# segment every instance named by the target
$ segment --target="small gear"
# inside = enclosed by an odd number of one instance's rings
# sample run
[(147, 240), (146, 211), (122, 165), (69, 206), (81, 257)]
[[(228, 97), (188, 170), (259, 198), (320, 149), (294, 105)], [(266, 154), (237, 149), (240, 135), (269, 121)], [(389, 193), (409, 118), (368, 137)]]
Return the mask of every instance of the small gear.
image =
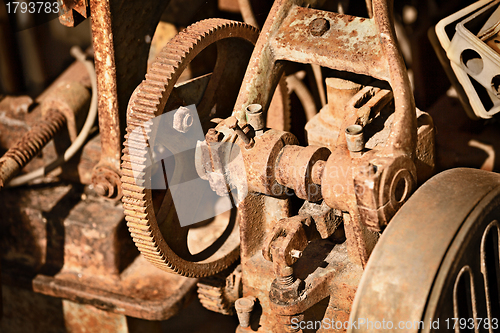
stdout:
[(197, 285), (198, 287), (198, 295), (200, 302), (206, 309), (226, 315), (234, 315), (235, 313), (234, 303), (241, 295), (241, 265), (238, 265), (235, 270), (226, 277), (222, 272), (216, 275), (209, 277), (200, 279)]

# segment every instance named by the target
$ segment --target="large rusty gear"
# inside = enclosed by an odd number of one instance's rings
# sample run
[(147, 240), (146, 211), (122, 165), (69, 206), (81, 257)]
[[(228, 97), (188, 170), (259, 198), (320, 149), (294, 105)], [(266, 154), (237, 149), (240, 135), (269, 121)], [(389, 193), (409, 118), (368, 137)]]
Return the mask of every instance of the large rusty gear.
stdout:
[[(217, 62), (201, 101), (197, 105), (200, 120), (205, 131), (210, 127), (210, 118), (215, 117), (226, 117), (231, 114), (250, 56), (258, 36), (258, 30), (244, 23), (220, 19), (209, 19), (195, 23), (174, 37), (160, 53), (150, 68), (145, 80), (139, 85), (130, 99), (127, 117), (128, 124), (122, 166), (123, 205), (129, 230), (137, 247), (150, 262), (163, 270), (190, 277), (204, 277), (214, 275), (231, 265), (239, 256), (239, 232), (235, 209), (231, 213), (231, 221), (224, 233), (226, 238), (224, 242), (217, 241), (205, 250), (195, 255), (191, 254), (187, 246), (187, 234), (190, 227), (180, 227), (170, 192), (165, 191), (162, 198), (154, 191), (143, 186), (148, 174), (145, 160), (150, 146), (151, 119), (185, 104), (175, 93), (174, 87), (180, 75), (192, 60), (202, 51), (213, 43), (217, 44)], [(282, 108), (275, 112), (282, 112), (283, 127), (287, 127), (289, 118), (288, 103), (284, 102)], [(134, 130), (139, 126), (143, 127), (141, 131), (148, 139), (134, 137)], [(289, 97), (281, 94), (284, 101)], [(215, 116), (213, 111), (216, 106), (217, 110)], [(218, 245), (218, 249), (214, 250), (214, 245)]]

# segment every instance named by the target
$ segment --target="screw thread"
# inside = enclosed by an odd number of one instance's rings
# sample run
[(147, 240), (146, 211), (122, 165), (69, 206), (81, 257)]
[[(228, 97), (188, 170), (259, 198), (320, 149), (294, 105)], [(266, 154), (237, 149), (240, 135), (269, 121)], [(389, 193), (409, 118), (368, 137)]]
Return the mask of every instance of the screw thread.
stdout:
[(19, 142), (5, 153), (4, 157), (15, 159), (21, 169), (36, 155), (39, 153), (44, 146), (52, 139), (56, 132), (60, 130), (65, 123), (66, 120), (63, 114), (56, 110), (51, 110), (41, 122), (33, 127), (30, 131), (25, 134)]
[[(1, 177), (2, 184), (4, 184), (17, 172), (28, 164), (43, 148), (64, 125), (66, 121), (65, 116), (60, 112), (54, 109), (49, 111), (43, 120), (26, 133), (16, 145), (8, 150), (0, 160), (0, 167), (2, 167)], [(5, 171), (3, 166), (8, 159), (15, 161), (17, 165), (13, 168), (9, 167)]]
[(285, 286), (289, 286), (293, 284), (295, 280), (293, 275), (286, 275), (288, 276), (278, 277), (277, 278), (277, 282), (282, 285)]

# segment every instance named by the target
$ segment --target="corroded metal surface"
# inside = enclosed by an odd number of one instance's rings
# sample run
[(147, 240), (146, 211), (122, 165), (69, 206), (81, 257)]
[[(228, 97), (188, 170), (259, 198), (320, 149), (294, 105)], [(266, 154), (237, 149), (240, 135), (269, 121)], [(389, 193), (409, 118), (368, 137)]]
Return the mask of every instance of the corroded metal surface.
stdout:
[[(379, 235), (419, 183), (432, 174), (434, 165), (434, 130), (432, 120), (427, 114), (416, 111), (407, 75), (394, 33), (391, 1), (367, 1), (369, 19), (312, 9), (316, 1), (276, 0), (251, 57), (259, 32), (238, 22), (215, 19), (198, 22), (180, 33), (159, 55), (143, 81), (149, 42), (167, 1), (71, 1), (63, 1), (63, 13), (60, 20), (71, 26), (91, 11), (95, 58), (98, 81), (100, 138), (95, 138), (83, 149), (80, 182), (92, 182), (93, 188), (101, 197), (116, 199), (123, 195), (123, 208), (133, 240), (144, 256), (139, 257), (132, 241), (127, 235), (121, 206), (66, 188), (54, 191), (52, 196), (62, 216), (47, 220), (44, 210), (27, 210), (17, 229), (12, 219), (8, 220), (9, 233), (37, 229), (36, 239), (23, 238), (18, 250), (6, 253), (33, 266), (35, 291), (66, 299), (68, 327), (76, 329), (100, 316), (109, 319), (110, 329), (122, 326), (125, 315), (154, 320), (165, 319), (177, 312), (189, 299), (196, 280), (164, 273), (148, 263), (146, 259), (161, 269), (187, 276), (216, 276), (198, 284), (200, 301), (209, 309), (231, 315), (236, 299), (251, 300), (252, 307), (238, 307), (241, 323), (238, 331), (293, 331), (292, 319), (324, 318), (347, 320), (358, 283)], [(170, 192), (145, 189), (144, 181), (148, 176), (144, 161), (151, 143), (134, 136), (134, 129), (141, 128), (148, 134), (152, 118), (184, 105), (202, 95), (196, 103), (206, 136), (205, 155), (201, 157), (204, 169), (222, 169), (217, 144), (227, 134), (240, 148), (246, 169), (237, 171), (248, 180), (249, 194), (230, 215), (226, 242), (219, 253), (211, 249), (194, 254), (188, 243), (188, 232), (197, 227), (180, 227)], [(348, 89), (341, 89), (328, 78), (329, 103), (306, 126), (310, 146), (301, 147), (296, 137), (288, 132), (290, 124), (284, 75), (284, 67), (291, 62), (318, 65), (355, 74), (342, 81)], [(213, 72), (183, 85), (175, 85), (182, 72), (200, 51), (216, 43), (218, 60)], [(190, 128), (191, 114), (179, 112), (173, 119), (178, 136), (169, 143), (175, 145)], [(343, 133), (351, 126), (362, 127), (362, 136), (358, 136), (357, 147), (349, 149), (351, 141)], [(246, 106), (256, 103), (262, 106), (264, 113), (257, 121), (246, 113)], [(28, 111), (30, 100), (21, 100), (11, 104), (14, 113)], [(227, 190), (226, 182), (210, 178), (210, 186), (222, 194)], [(128, 123), (122, 167), (119, 162), (126, 119)], [(69, 117), (70, 135), (74, 138), (79, 122)], [(230, 273), (226, 270), (240, 256), (241, 269)], [(385, 81), (390, 87), (380, 81), (357, 83), (361, 75)], [(32, 191), (29, 195), (27, 207), (32, 207), (35, 194), (43, 191)], [(308, 200), (297, 213), (297, 199)], [(29, 254), (30, 243), (36, 244), (37, 253)], [(95, 308), (117, 314), (94, 314)], [(218, 116), (216, 130), (210, 120)], [(70, 201), (57, 200), (68, 194)], [(125, 116), (126, 104), (132, 94), (128, 109)], [(267, 111), (267, 126), (263, 122)]]
[[(365, 19), (300, 7), (301, 1), (276, 1), (257, 43), (232, 114), (243, 129), (247, 119), (243, 111), (248, 104), (260, 104), (266, 109), (283, 70), (284, 61), (317, 64), (334, 69), (365, 75), (387, 81), (392, 90), (354, 84), (339, 93), (341, 103), (330, 88), (329, 108), (324, 110), (332, 115), (325, 119), (334, 130), (315, 141), (316, 145), (329, 147), (322, 156), (315, 158), (314, 151), (322, 148), (293, 146), (293, 140), (285, 138), (286, 134), (270, 130), (252, 138), (236, 132), (245, 163), (249, 194), (240, 205), (241, 221), (241, 253), (244, 297), (255, 296), (259, 301), (263, 311), (259, 322), (261, 331), (292, 331), (291, 320), (303, 318), (305, 312), (329, 295), (328, 286), (337, 286), (334, 281), (335, 269), (326, 269), (315, 279), (305, 287), (302, 279), (297, 276), (294, 263), (318, 236), (318, 231), (306, 215), (290, 217), (288, 200), (284, 195), (288, 189), (293, 189), (298, 197), (315, 201), (323, 199), (327, 206), (344, 212), (342, 218), (346, 241), (344, 246), (348, 261), (359, 268), (355, 276), (360, 277), (361, 267), (365, 266), (378, 238), (378, 232), (382, 230), (416, 187), (417, 179), (416, 159), (418, 146), (421, 150), (419, 155), (425, 165), (433, 166), (432, 123), (423, 121), (421, 141), (418, 141), (415, 104), (402, 58), (395, 37), (391, 7), (393, 2), (373, 1), (373, 19)], [(353, 125), (364, 128), (361, 148), (349, 149), (344, 130)], [(331, 213), (326, 222), (319, 219), (322, 235), (327, 237), (334, 234), (340, 221)], [(340, 293), (352, 296), (355, 290), (353, 286)], [(220, 121), (215, 130), (224, 132), (225, 121)], [(339, 315), (345, 318), (349, 311), (345, 304), (341, 307), (346, 311)], [(284, 185), (281, 191), (272, 191), (276, 184)], [(263, 256), (272, 263), (263, 262), (259, 249), (263, 250)], [(329, 229), (329, 224), (337, 226)]]
[(99, 309), (91, 305), (75, 303), (67, 300), (63, 300), (62, 304), (64, 315), (64, 324), (66, 332), (83, 333), (91, 331), (97, 333), (106, 333), (110, 332), (123, 333), (139, 333), (143, 332), (158, 333), (162, 332), (161, 321), (150, 321), (122, 315)]
[[(276, 54), (276, 60), (288, 60), (296, 62), (317, 64), (326, 67), (367, 75), (386, 80), (389, 78), (387, 63), (378, 35), (377, 27), (374, 21), (368, 19), (305, 8), (296, 6), (290, 11), (278, 30), (276, 35), (272, 42), (272, 47)], [(328, 22), (328, 27), (322, 35), (316, 34), (315, 20), (324, 20)]]
[(50, 92), (46, 96), (41, 104), (42, 110), (42, 116), (44, 115), (52, 109), (57, 110), (63, 114), (66, 119), (66, 125), (70, 140), (74, 141), (82, 128), (89, 111), (91, 95), (86, 86), (79, 82), (75, 81), (63, 81), (56, 84)]
[(52, 271), (61, 267), (63, 238), (61, 217), (68, 213), (66, 207), (70, 207), (81, 198), (78, 189), (71, 185), (55, 186), (37, 190), (32, 188), (16, 188), (1, 190), (0, 197), (4, 205), (1, 213), (0, 238), (3, 266), (2, 265), (3, 283), (18, 285), (23, 287), (31, 285), (30, 277), (32, 277), (42, 268)]
[[(67, 81), (60, 79), (55, 83), (38, 99), (41, 103), (40, 110), (42, 114), (42, 118), (28, 131), (24, 134), (14, 146), (11, 146), (2, 158), (0, 167), (1, 171), (1, 183), (0, 187), (4, 187), (8, 182), (36, 156), (41, 153), (42, 150), (53, 137), (66, 125), (69, 139), (74, 140), (82, 126), (90, 101), (90, 94), (84, 84), (74, 78)], [(28, 113), (29, 108), (33, 103), (33, 99), (19, 98), (6, 99), (3, 102), (10, 106), (11, 112), (15, 115), (21, 113), (22, 116)], [(26, 125), (21, 121), (15, 122), (12, 120), (5, 125), (11, 126), (13, 122), (16, 125)], [(74, 66), (66, 73), (78, 73), (78, 69)], [(60, 142), (56, 145), (56, 149), (61, 147), (64, 143)], [(64, 133), (59, 137), (64, 139)]]
[(82, 282), (77, 279), (64, 276), (52, 276), (38, 275), (33, 281), (33, 288), (37, 292), (59, 298), (67, 299), (77, 303), (90, 305), (96, 308), (110, 312), (150, 320), (165, 320), (176, 314), (188, 304), (194, 295), (197, 280), (179, 276), (164, 274), (146, 261), (141, 257), (137, 257), (133, 264), (123, 272), (120, 280), (113, 279), (103, 280), (107, 276), (95, 277), (90, 281)]
[[(55, 160), (71, 143), (68, 131), (74, 133), (78, 130), (77, 123), (81, 125), (80, 121), (84, 120), (88, 106), (90, 82), (88, 73), (81, 62), (77, 61), (69, 66), (47, 89), (35, 99), (25, 96), (7, 96), (0, 101), (0, 130), (2, 134), (0, 138), (0, 145), (4, 151), (16, 145), (29, 130), (43, 120), (44, 111), (51, 104), (64, 113), (66, 118), (66, 128), (57, 135), (57, 140), (51, 140), (45, 147), (42, 154), (38, 154), (24, 167), (24, 172), (30, 172)], [(83, 154), (80, 165), (78, 156), (74, 158), (66, 165), (51, 172), (50, 176), (60, 176), (66, 179), (78, 181), (82, 179), (84, 183), (89, 184), (92, 170), (99, 158), (92, 154)], [(70, 91), (79, 94), (77, 95), (69, 94)], [(68, 85), (70, 89), (66, 89)]]
[(71, 300), (78, 303), (89, 304), (100, 309), (124, 315), (151, 320), (161, 320), (169, 318), (185, 306), (194, 295), (197, 280), (166, 274), (157, 269), (140, 256), (127, 232), (122, 208), (97, 197), (88, 190), (82, 193), (82, 187), (69, 185), (57, 186), (50, 185), (37, 189), (12, 189), (0, 192), (6, 208), (2, 211), (1, 242), (4, 265), (2, 269), (4, 283), (21, 286), (51, 296)]

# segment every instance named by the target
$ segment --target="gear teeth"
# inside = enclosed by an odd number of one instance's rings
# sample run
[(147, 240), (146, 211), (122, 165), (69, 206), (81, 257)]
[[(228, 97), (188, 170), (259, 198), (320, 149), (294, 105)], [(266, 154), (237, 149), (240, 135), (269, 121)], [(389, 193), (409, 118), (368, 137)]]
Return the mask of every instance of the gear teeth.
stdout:
[(222, 38), (231, 37), (241, 38), (255, 44), (258, 34), (255, 28), (242, 23), (220, 19), (207, 19), (191, 25), (177, 35), (162, 49), (150, 68), (139, 88), (131, 99), (127, 116), (128, 127), (124, 145), (122, 160), (122, 200), (129, 231), (137, 247), (145, 258), (160, 269), (190, 277), (199, 277), (212, 275), (225, 268), (237, 259), (237, 251), (231, 252), (232, 256), (224, 261), (214, 261), (211, 266), (205, 265), (199, 270), (197, 264), (179, 258), (162, 238), (156, 238), (159, 232), (153, 211), (151, 192), (144, 187), (147, 179), (146, 171), (149, 161), (148, 153), (150, 132), (153, 118), (161, 114), (160, 105), (165, 105), (168, 98), (167, 91), (176, 81), (181, 72), (198, 52), (193, 52), (202, 49)]
[(154, 238), (151, 236), (146, 236), (142, 234), (133, 232), (131, 232), (131, 236), (134, 238), (136, 238), (149, 243), (154, 242)]
[(129, 149), (138, 149), (145, 150), (148, 146), (145, 139), (143, 142), (138, 141), (134, 141), (129, 139), (123, 145)]
[[(142, 126), (144, 123), (144, 119), (141, 120), (136, 118), (136, 114), (130, 113), (127, 122), (129, 127), (133, 128), (142, 127)], [(133, 110), (130, 112), (134, 112)]]
[(124, 176), (134, 178), (134, 179), (139, 178), (143, 179), (145, 174), (143, 171), (134, 170), (133, 168), (125, 168), (122, 163), (123, 174)]
[(197, 283), (198, 290), (197, 291), (200, 302), (203, 306), (209, 310), (227, 315), (235, 315), (234, 300), (227, 299), (226, 290), (226, 280), (221, 277), (222, 276), (217, 275), (208, 278), (202, 279)]
[(133, 169), (133, 170), (142, 171), (146, 166), (142, 164), (148, 160), (148, 158), (138, 156), (130, 155), (127, 150), (125, 157), (122, 158), (123, 161), (125, 161), (137, 164), (137, 169)]
[(135, 183), (137, 179), (143, 180), (145, 175), (145, 172), (135, 171), (131, 169), (126, 169), (122, 167), (123, 171), (122, 173), (124, 177), (128, 177), (124, 180), (128, 182), (130, 180), (131, 183), (133, 179)]
[(149, 100), (152, 104), (153, 106), (157, 106), (155, 105), (159, 104), (159, 97), (156, 95), (145, 92), (142, 91), (137, 94), (141, 99), (145, 100)]
[(159, 63), (155, 63), (150, 67), (150, 71), (155, 74), (168, 76), (172, 71), (175, 67), (174, 65), (171, 65)]
[(127, 195), (127, 197), (139, 200), (143, 200), (145, 196), (145, 193), (138, 193), (131, 191), (123, 190), (124, 195)]
[(144, 121), (147, 121), (151, 119), (151, 115), (155, 116), (154, 115), (156, 108), (152, 107), (150, 107), (147, 105), (139, 105), (135, 104), (132, 108), (133, 113), (129, 116), (137, 118)]
[(130, 159), (129, 162), (134, 162), (140, 164), (141, 164), (148, 159), (147, 158), (145, 154), (144, 149), (138, 149), (125, 147), (122, 151), (124, 153), (128, 155)]
[(125, 204), (125, 203), (123, 204), (124, 210), (133, 211), (140, 213), (145, 213), (145, 209), (142, 207), (137, 206), (132, 204)]
[(141, 213), (137, 211), (133, 210), (126, 210), (125, 208), (125, 214), (132, 214), (136, 215), (136, 219), (137, 218), (140, 220), (145, 221), (146, 216), (147, 218), (147, 213)]
[(141, 238), (134, 237), (133, 240), (139, 245), (144, 248), (152, 250), (159, 249), (155, 246), (156, 247), (152, 247), (149, 241)]
[(144, 149), (131, 148), (131, 149), (128, 147), (124, 147), (126, 148), (122, 149), (122, 152), (129, 155), (131, 159), (135, 159), (135, 161), (143, 162), (143, 159), (146, 160), (145, 154), (148, 154), (146, 153), (145, 153)]
[(162, 78), (160, 81), (155, 81), (152, 76), (153, 75), (147, 74), (146, 73), (146, 78), (150, 77), (149, 78), (150, 80), (148, 83), (150, 86), (158, 89), (162, 91), (163, 92), (166, 86), (166, 84)]
[(147, 219), (143, 219), (135, 217), (132, 215), (128, 216), (125, 216), (125, 220), (127, 221), (130, 228), (136, 229), (141, 232), (145, 231), (150, 232), (150, 227), (148, 223)]
[(138, 193), (145, 190), (144, 189), (142, 186), (132, 185), (134, 184), (129, 184), (125, 183), (123, 187), (123, 189), (136, 192), (137, 193)]
[(178, 67), (180, 60), (175, 60), (170, 58), (164, 57), (158, 57), (155, 63), (152, 64), (154, 65), (158, 65), (171, 66)]
[(128, 160), (123, 160), (122, 167), (129, 170), (133, 173), (132, 176), (138, 175), (144, 171), (141, 170), (145, 169), (145, 167), (144, 165), (131, 162)]
[(145, 86), (141, 87), (141, 90), (139, 91), (155, 95), (161, 95), (162, 91), (163, 90), (159, 88), (154, 86), (148, 85), (144, 85)]
[(139, 177), (130, 177), (124, 176), (121, 178), (122, 182), (133, 183), (133, 181), (136, 185), (143, 186), (145, 181), (142, 179), (137, 178)]
[(149, 73), (147, 74), (146, 75), (146, 79), (151, 81), (149, 83), (157, 85), (164, 85), (170, 82), (170, 77), (165, 75), (162, 73), (156, 74), (158, 73)]
[(125, 210), (131, 211), (143, 214), (146, 214), (146, 212), (145, 208), (141, 206), (141, 202), (136, 200), (130, 200), (123, 204), (124, 211)]

